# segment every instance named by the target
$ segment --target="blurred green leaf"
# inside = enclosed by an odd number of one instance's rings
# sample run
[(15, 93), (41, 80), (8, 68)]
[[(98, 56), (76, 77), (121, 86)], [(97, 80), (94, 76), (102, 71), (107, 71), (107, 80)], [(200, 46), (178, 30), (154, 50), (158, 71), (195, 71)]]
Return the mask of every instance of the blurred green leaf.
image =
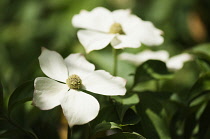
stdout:
[(118, 133), (108, 136), (104, 138), (99, 138), (102, 139), (147, 139), (141, 135), (137, 133), (129, 133), (125, 132), (123, 133)]
[(164, 122), (164, 120), (158, 115), (151, 110), (149, 109), (147, 109), (146, 112), (148, 116), (152, 122), (158, 134), (161, 139), (170, 139), (170, 137), (169, 133), (168, 128)]
[(210, 63), (204, 59), (199, 59), (201, 58), (197, 59), (196, 61), (203, 71), (206, 72), (210, 71)]
[[(164, 102), (170, 98), (165, 94), (161, 92), (139, 92), (139, 96), (141, 99), (140, 103), (137, 104), (136, 107), (137, 112), (141, 119), (139, 127), (138, 132), (145, 136), (147, 138), (159, 138), (159, 134), (153, 122), (153, 117), (149, 117), (147, 110), (149, 109), (154, 113), (160, 117), (162, 119), (164, 119), (165, 124), (168, 124), (168, 121), (170, 121), (170, 119), (169, 115), (165, 112), (165, 108), (163, 107), (168, 107), (167, 109), (171, 108), (171, 111), (173, 110), (175, 111), (178, 109), (172, 109), (173, 108), (168, 102), (167, 106), (165, 106), (166, 102)], [(172, 113), (174, 113), (173, 112), (169, 112)]]
[(122, 130), (122, 129), (117, 123), (111, 122), (103, 122), (105, 123), (101, 123), (95, 126), (94, 130), (93, 128), (93, 134), (92, 132), (93, 135), (97, 133), (98, 132), (105, 131), (111, 129), (118, 129)]
[(195, 47), (191, 50), (189, 51), (191, 52), (197, 56), (198, 58), (197, 62), (200, 66), (205, 72), (210, 71), (210, 43), (205, 43), (207, 44), (201, 44)]
[(21, 103), (22, 103), (32, 100), (33, 96), (33, 92), (34, 88), (33, 85), (33, 81), (28, 81), (24, 83), (23, 84), (16, 88), (12, 94), (9, 99), (8, 107), (9, 117), (10, 115), (10, 114), (15, 107), (16, 106)]
[(4, 106), (4, 101), (3, 96), (4, 98), (3, 91), (3, 87), (0, 81), (0, 116), (3, 112)]
[[(192, 87), (188, 95), (189, 103), (189, 104), (191, 103), (199, 97), (201, 97), (201, 96), (206, 94), (207, 92), (209, 95), (210, 91), (210, 72), (203, 74), (196, 82)], [(209, 97), (204, 97), (207, 98)]]
[(92, 121), (91, 122), (91, 126), (93, 126), (93, 127), (99, 124), (100, 123), (107, 122), (111, 122), (118, 123), (120, 122), (119, 119), (118, 115), (114, 106), (113, 105), (109, 105), (104, 107), (99, 111), (99, 112), (98, 116)]
[(24, 132), (21, 132), (21, 130), (11, 129), (13, 130), (7, 130), (0, 134), (0, 138), (5, 138), (14, 139), (21, 138), (34, 139), (38, 139), (38, 137), (32, 132), (24, 130)]
[(154, 79), (156, 80), (167, 79), (171, 79), (173, 74), (170, 73), (167, 68), (165, 63), (161, 61), (155, 60), (149, 60), (145, 62), (137, 68), (135, 75), (134, 82), (134, 86), (140, 82), (142, 82)]
[(8, 131), (4, 131), (0, 134), (0, 138), (12, 138), (10, 139), (20, 137), (20, 135), (22, 135), (20, 131), (18, 130), (6, 130)]
[(138, 95), (134, 93), (128, 93), (124, 96), (117, 96), (111, 97), (114, 99), (116, 103), (116, 108), (120, 119), (122, 122), (125, 113), (130, 107), (138, 103), (139, 103), (140, 100), (139, 99)]
[(210, 117), (209, 119), (210, 115), (210, 103), (209, 101), (205, 109), (204, 110), (204, 111), (199, 119), (199, 130), (198, 135), (199, 137), (197, 138), (204, 139), (208, 139), (210, 137), (209, 130), (210, 132), (210, 127), (209, 122), (210, 124)]
[(196, 117), (195, 113), (197, 112), (190, 113), (189, 111), (184, 122), (184, 132), (183, 137), (186, 138), (192, 138), (193, 136), (193, 130), (195, 127), (197, 123), (196, 121)]
[(207, 60), (210, 62), (210, 43), (205, 43), (207, 44), (201, 44), (195, 47), (190, 51), (195, 54), (199, 57)]
[(125, 126), (129, 125), (133, 125), (137, 124), (140, 120), (140, 116), (138, 115), (137, 114), (133, 109), (129, 108), (125, 113), (125, 114), (123, 118), (122, 125)]

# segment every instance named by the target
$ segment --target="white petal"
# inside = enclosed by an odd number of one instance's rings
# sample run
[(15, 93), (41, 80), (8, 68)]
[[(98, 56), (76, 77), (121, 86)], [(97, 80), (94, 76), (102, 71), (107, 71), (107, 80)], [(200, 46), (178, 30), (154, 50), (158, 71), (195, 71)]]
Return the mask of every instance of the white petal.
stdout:
[(75, 74), (82, 78), (84, 78), (86, 75), (95, 70), (95, 66), (86, 60), (84, 56), (83, 55), (78, 53), (79, 54), (70, 54), (65, 60), (66, 64), (68, 68), (69, 74), (69, 76), (73, 74)]
[[(142, 27), (141, 26), (142, 33), (140, 33), (141, 42), (147, 45), (151, 46), (155, 45), (159, 45), (163, 43), (163, 41), (164, 41), (162, 36), (161, 35), (163, 32), (160, 30), (154, 27), (154, 26), (151, 22), (145, 21), (142, 22)], [(145, 28), (142, 28), (143, 26)]]
[(88, 53), (94, 50), (98, 50), (102, 49), (108, 45), (114, 37), (116, 35), (112, 34), (107, 34), (93, 31), (83, 30), (79, 30), (77, 34), (80, 42), (84, 47), (87, 53)]
[(49, 77), (56, 80), (63, 82), (65, 82), (68, 77), (68, 73), (67, 68), (63, 59), (60, 54), (56, 53), (58, 52), (47, 50), (49, 49), (44, 48), (42, 51), (41, 55), (39, 56), (39, 60), (40, 66), (43, 72)]
[(168, 68), (173, 70), (177, 70), (181, 69), (186, 61), (192, 60), (192, 56), (186, 53), (184, 53), (179, 55), (171, 57), (167, 62), (168, 63), (166, 63)]
[(134, 37), (130, 37), (126, 35), (119, 35), (113, 39), (111, 43), (112, 46), (116, 49), (131, 48), (137, 48), (141, 46), (139, 45), (141, 45), (139, 40), (138, 40)]
[(137, 54), (125, 53), (120, 54), (119, 57), (121, 60), (125, 60), (135, 64), (135, 65), (139, 65), (146, 61), (151, 59), (156, 60), (167, 61), (169, 57), (169, 53), (168, 52), (163, 50), (157, 51), (146, 50)]
[(125, 22), (127, 22), (127, 21), (129, 17), (130, 15), (131, 17), (131, 10), (129, 9), (119, 9), (121, 10), (116, 10), (112, 12), (112, 16), (113, 16), (115, 22), (122, 24)]
[(102, 7), (98, 7), (89, 12), (85, 10), (81, 11), (80, 14), (73, 16), (72, 22), (73, 26), (81, 28), (83, 28), (98, 31), (106, 32), (110, 32), (109, 31), (110, 26), (114, 23), (114, 20), (113, 19), (110, 11)]
[(82, 80), (82, 82), (86, 90), (91, 91), (91, 92), (99, 94), (112, 96), (117, 95), (125, 95), (126, 91), (125, 84), (126, 84), (126, 80), (120, 77), (115, 77), (111, 75), (107, 72), (102, 70), (98, 70), (89, 74), (86, 78)]
[(150, 46), (157, 45), (159, 45), (163, 43), (163, 37), (161, 35), (163, 32), (155, 27), (152, 23), (148, 21), (144, 21), (137, 17), (137, 16), (131, 15), (133, 16), (129, 16), (129, 17), (123, 24), (123, 29), (124, 31), (127, 35), (137, 37), (140, 42)]
[(63, 110), (63, 112), (67, 120), (70, 127), (74, 126), (75, 125), (81, 125), (87, 123), (95, 118), (98, 114), (100, 106), (99, 105), (98, 101), (92, 96), (88, 94), (78, 91), (72, 89), (68, 92), (66, 94), (61, 104), (61, 106)]
[(68, 90), (69, 89), (67, 85), (65, 84), (60, 83), (51, 79), (44, 77), (40, 77), (36, 78), (34, 83), (35, 89), (33, 99), (33, 105), (37, 106), (38, 107), (43, 110), (48, 110), (53, 108), (61, 104), (61, 100), (62, 100), (65, 94)]
[(151, 46), (155, 45), (159, 45), (163, 43), (163, 37), (161, 36), (162, 32), (162, 31), (154, 27), (154, 26), (151, 22), (145, 21), (143, 21), (140, 28), (139, 27), (139, 31), (142, 31), (138, 33), (137, 31), (138, 36), (139, 35), (141, 42), (147, 45)]

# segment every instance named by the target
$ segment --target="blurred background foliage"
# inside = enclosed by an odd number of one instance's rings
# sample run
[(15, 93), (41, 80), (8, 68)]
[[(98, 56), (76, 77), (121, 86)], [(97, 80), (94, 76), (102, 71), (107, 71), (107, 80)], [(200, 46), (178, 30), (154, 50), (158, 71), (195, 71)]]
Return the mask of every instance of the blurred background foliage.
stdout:
[[(91, 10), (96, 7), (102, 6), (112, 10), (124, 8), (129, 8), (135, 14), (144, 20), (152, 21), (156, 27), (164, 31), (164, 42), (161, 46), (151, 48), (146, 46), (136, 49), (125, 49), (124, 51), (136, 53), (143, 49), (162, 50), (167, 50), (171, 56), (184, 52), (192, 52), (195, 56), (195, 60), (186, 63), (182, 69), (174, 73), (172, 78), (166, 79), (161, 75), (157, 78), (149, 77), (149, 80), (139, 80), (143, 75), (136, 71), (136, 67), (124, 61), (119, 61), (118, 75), (128, 79), (127, 89), (133, 88), (125, 98), (115, 97), (112, 98), (115, 104), (107, 103), (107, 98), (100, 96), (94, 96), (101, 102), (101, 110), (98, 117), (89, 124), (74, 127), (73, 138), (87, 138), (87, 134), (92, 135), (92, 138), (103, 137), (109, 133), (117, 133), (106, 138), (137, 138), (135, 134), (129, 134), (133, 132), (137, 133), (149, 139), (166, 139), (170, 138), (179, 139), (205, 139), (210, 138), (210, 97), (209, 93), (210, 89), (210, 20), (209, 16), (210, 0), (182, 0), (184, 1), (173, 0), (70, 0), (1, 0), (0, 3), (0, 79), (2, 83), (0, 101), (1, 109), (0, 116), (0, 138), (33, 138), (37, 137), (42, 139), (49, 138), (62, 138), (63, 132), (61, 109), (59, 107), (45, 112), (31, 106), (31, 99), (33, 91), (33, 81), (36, 77), (44, 76), (39, 66), (38, 57), (41, 52), (41, 46), (58, 52), (64, 57), (76, 52), (85, 53), (83, 48), (79, 42), (76, 35), (77, 29), (73, 28), (71, 21), (73, 15), (78, 14), (81, 9)], [(107, 47), (99, 51), (94, 51), (87, 55), (87, 59), (96, 65), (97, 69), (102, 69), (112, 72), (112, 60), (111, 47)], [(5, 113), (9, 113), (9, 117), (3, 118)], [(18, 88), (17, 87), (25, 81), (26, 83)], [(144, 70), (139, 67), (138, 70)], [(168, 70), (159, 68), (159, 70)], [(127, 132), (122, 133), (118, 131)]]

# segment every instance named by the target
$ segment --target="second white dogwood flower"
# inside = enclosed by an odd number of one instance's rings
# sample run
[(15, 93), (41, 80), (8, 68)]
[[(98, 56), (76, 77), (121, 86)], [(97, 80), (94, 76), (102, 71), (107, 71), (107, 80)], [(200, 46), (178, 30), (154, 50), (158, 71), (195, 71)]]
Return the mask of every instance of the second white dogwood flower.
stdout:
[(169, 54), (168, 52), (164, 50), (154, 51), (149, 50), (145, 50), (145, 51), (137, 53), (138, 54), (124, 53), (120, 54), (119, 57), (121, 60), (125, 60), (130, 62), (136, 65), (139, 65), (148, 60), (160, 60), (166, 63), (167, 67), (172, 70), (178, 70), (182, 68), (185, 62), (189, 61), (193, 59), (192, 55), (191, 55), (187, 53), (183, 53), (169, 58)]
[(87, 123), (92, 120), (98, 115), (99, 109), (99, 104), (97, 100), (92, 96), (82, 91), (82, 90), (86, 90), (94, 93), (111, 96), (116, 95), (125, 95), (126, 91), (125, 86), (126, 82), (124, 78), (119, 77), (115, 77), (111, 75), (107, 72), (102, 70), (95, 70), (95, 66), (86, 60), (83, 55), (79, 54), (70, 54), (67, 58), (63, 59), (60, 54), (54, 51), (43, 49), (43, 50), (39, 58), (40, 66), (42, 70), (49, 78), (45, 77), (40, 77), (36, 78), (34, 84), (35, 88), (33, 100), (33, 104), (43, 110), (48, 110), (53, 108), (59, 105), (61, 105), (64, 114), (67, 120), (70, 127), (74, 125), (79, 125)]
[(91, 52), (90, 51), (102, 49), (110, 43), (116, 49), (120, 49), (129, 47), (132, 48), (136, 48), (141, 46), (141, 43), (152, 46), (155, 45), (159, 45), (163, 42), (162, 31), (154, 27), (154, 25), (150, 22), (141, 20), (140, 18), (132, 14), (130, 10), (116, 10), (112, 12), (102, 7), (98, 7), (90, 11), (82, 10), (79, 14), (74, 16), (72, 20), (73, 26), (84, 29), (83, 30), (79, 30), (77, 34), (80, 42), (84, 47), (87, 53)]

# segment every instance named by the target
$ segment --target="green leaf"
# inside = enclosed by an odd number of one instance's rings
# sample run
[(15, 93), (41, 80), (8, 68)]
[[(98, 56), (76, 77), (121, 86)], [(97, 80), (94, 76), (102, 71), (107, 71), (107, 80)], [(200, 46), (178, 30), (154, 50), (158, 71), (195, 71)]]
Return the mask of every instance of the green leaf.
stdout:
[(133, 125), (137, 124), (140, 120), (140, 116), (138, 115), (137, 114), (133, 109), (129, 108), (126, 112), (123, 118), (122, 125), (124, 126), (129, 125)]
[(137, 83), (147, 81), (154, 79), (156, 80), (167, 79), (171, 79), (173, 74), (170, 73), (167, 68), (165, 63), (161, 61), (155, 60), (149, 60), (145, 62), (137, 68), (135, 75), (134, 82), (134, 87)]
[(210, 136), (210, 127), (209, 122), (210, 124), (210, 117), (209, 119), (210, 115), (210, 103), (209, 101), (203, 112), (199, 120), (199, 127), (198, 138), (203, 139), (208, 139)]
[(155, 113), (151, 110), (149, 109), (147, 109), (146, 112), (153, 124), (158, 134), (161, 139), (170, 139), (170, 137), (169, 133), (168, 128), (164, 122), (165, 121), (161, 118)]
[(20, 131), (16, 130), (9, 130), (5, 131), (0, 134), (0, 138), (14, 138), (17, 137), (15, 138), (20, 137), (21, 133)]
[(112, 129), (121, 129), (119, 130), (123, 129), (116, 123), (112, 122), (103, 122), (105, 123), (101, 123), (95, 126), (95, 128), (93, 130), (93, 135), (97, 133), (98, 132), (104, 131)]
[(7, 130), (3, 132), (0, 134), (0, 138), (15, 138), (13, 139), (18, 138), (23, 138), (34, 139), (38, 139), (38, 138), (33, 132), (24, 130), (24, 132), (20, 131), (22, 130), (15, 129), (11, 129), (13, 130)]
[(0, 116), (3, 112), (4, 106), (4, 102), (3, 99), (4, 101), (3, 96), (3, 87), (0, 81)]
[(210, 43), (205, 43), (207, 44), (202, 44), (195, 47), (190, 51), (195, 54), (199, 57), (199, 58), (208, 60), (210, 63)]
[(138, 104), (140, 100), (137, 94), (133, 93), (128, 93), (124, 96), (117, 96), (111, 97), (115, 100), (116, 104), (116, 108), (120, 119), (122, 122), (125, 113), (130, 107), (136, 105), (134, 104)]
[(122, 133), (118, 133), (102, 138), (99, 139), (147, 139), (141, 135), (134, 132), (132, 133), (124, 132)]
[(112, 106), (114, 105), (110, 105), (103, 107), (99, 112), (98, 116), (92, 121), (90, 122), (92, 127), (93, 127), (99, 124), (99, 123), (108, 122), (112, 122), (119, 123), (119, 118), (117, 113), (115, 107)]
[[(193, 101), (197, 101), (196, 99), (200, 98), (198, 97), (202, 97), (202, 96), (210, 93), (210, 72), (203, 74), (196, 82), (191, 89), (188, 95), (189, 100), (188, 104), (189, 104), (193, 105), (190, 103), (193, 103)], [(205, 97), (204, 100), (209, 100), (208, 97)]]
[(9, 99), (8, 107), (9, 117), (10, 115), (10, 114), (15, 107), (16, 106), (19, 104), (24, 103), (28, 101), (31, 101), (33, 97), (33, 92), (34, 88), (33, 85), (33, 81), (28, 81), (24, 83), (23, 84), (16, 88), (12, 94)]
[[(165, 93), (161, 92), (152, 92), (146, 91), (148, 92), (139, 92), (139, 96), (141, 99), (140, 103), (135, 106), (136, 108), (136, 110), (141, 119), (141, 120), (138, 127), (136, 127), (138, 133), (142, 133), (146, 138), (152, 139), (159, 138), (159, 135), (156, 128), (153, 123), (153, 122), (146, 111), (149, 109), (150, 109), (157, 115), (163, 119), (164, 119), (164, 123), (165, 121), (168, 126), (169, 121), (170, 123), (171, 115), (169, 114), (173, 114), (178, 109), (174, 109), (173, 105), (166, 102), (169, 100), (170, 96), (168, 92)], [(170, 109), (172, 111), (166, 111), (166, 109)]]

